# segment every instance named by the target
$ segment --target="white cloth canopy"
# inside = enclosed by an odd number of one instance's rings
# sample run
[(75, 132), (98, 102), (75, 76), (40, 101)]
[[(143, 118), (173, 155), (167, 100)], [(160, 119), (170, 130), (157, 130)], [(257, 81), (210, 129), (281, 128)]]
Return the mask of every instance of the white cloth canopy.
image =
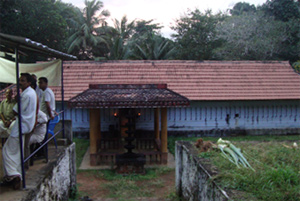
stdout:
[[(42, 77), (46, 77), (48, 80), (48, 85), (51, 86), (59, 86), (61, 82), (61, 60), (52, 60), (54, 61), (38, 63), (26, 64), (19, 63), (19, 72), (22, 73), (27, 73), (34, 74), (38, 77), (36, 78)], [(16, 63), (2, 58), (0, 58), (0, 82), (7, 83), (16, 83)]]

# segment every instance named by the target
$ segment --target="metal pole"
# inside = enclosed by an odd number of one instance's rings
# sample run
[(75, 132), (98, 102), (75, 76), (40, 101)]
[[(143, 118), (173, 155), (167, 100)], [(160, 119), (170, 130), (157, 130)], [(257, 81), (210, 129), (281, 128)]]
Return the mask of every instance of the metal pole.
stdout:
[(24, 161), (23, 156), (23, 144), (22, 133), (22, 129), (21, 106), (20, 92), (19, 79), (19, 64), (18, 57), (19, 57), (18, 53), (18, 49), (16, 46), (15, 50), (16, 60), (15, 58), (16, 68), (16, 74), (17, 92), (17, 97), (18, 103), (17, 101), (18, 107), (18, 119), (19, 133), (20, 151), (20, 156), (22, 172), (22, 180), (23, 188), (26, 188), (25, 179)]
[(64, 139), (65, 137), (65, 132), (64, 125), (65, 127), (64, 123), (65, 125), (64, 119), (65, 121), (64, 115), (65, 117), (64, 106), (64, 89), (63, 74), (63, 60), (61, 60), (61, 101), (63, 114), (62, 115), (62, 131), (63, 129), (62, 133)]

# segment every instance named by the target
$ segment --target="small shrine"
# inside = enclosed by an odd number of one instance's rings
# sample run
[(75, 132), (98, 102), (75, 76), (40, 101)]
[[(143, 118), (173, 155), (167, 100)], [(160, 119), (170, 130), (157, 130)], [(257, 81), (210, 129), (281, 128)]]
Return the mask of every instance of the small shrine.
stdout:
[[(111, 165), (115, 166), (118, 173), (144, 173), (144, 164), (167, 164), (168, 159), (167, 140), (168, 136), (167, 131), (167, 109), (171, 107), (186, 107), (190, 104), (188, 99), (168, 89), (166, 84), (95, 84), (89, 85), (89, 89), (70, 99), (69, 106), (76, 108), (88, 108), (90, 117), (90, 163), (92, 166), (99, 165)], [(154, 123), (152, 131), (136, 130), (136, 120), (142, 115), (140, 111), (143, 108), (150, 108), (154, 110)], [(111, 115), (116, 119), (117, 125), (109, 125), (109, 132), (101, 132), (101, 110), (107, 110), (112, 108), (116, 111)]]

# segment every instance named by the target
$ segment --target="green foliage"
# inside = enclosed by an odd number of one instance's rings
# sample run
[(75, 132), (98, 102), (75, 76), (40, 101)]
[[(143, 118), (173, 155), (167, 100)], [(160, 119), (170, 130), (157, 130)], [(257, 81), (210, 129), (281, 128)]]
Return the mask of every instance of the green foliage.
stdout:
[(177, 192), (171, 192), (166, 198), (166, 200), (175, 201), (181, 201), (182, 199), (175, 193)]
[(296, 61), (298, 62), (294, 62), (292, 65), (293, 69), (294, 67), (295, 73), (296, 71), (299, 75), (300, 71), (300, 61)]
[[(0, 5), (0, 31), (4, 33), (26, 37), (56, 49), (76, 55), (80, 59), (92, 59), (99, 60), (108, 59), (112, 60), (129, 59), (149, 59), (162, 60), (171, 59), (194, 60), (288, 60), (292, 62), (299, 60), (300, 50), (300, 9), (299, 2), (292, 0), (269, 0), (259, 7), (243, 2), (239, 2), (226, 14), (213, 14), (209, 10), (202, 13), (198, 9), (190, 10), (183, 16), (175, 20), (175, 24), (172, 28), (176, 33), (172, 36), (174, 41), (162, 37), (160, 33), (162, 26), (153, 20), (136, 20), (129, 22), (125, 15), (121, 20), (114, 19), (115, 27), (108, 26), (106, 20), (109, 15), (108, 11), (103, 9), (103, 2), (99, 0), (85, 0), (85, 8), (81, 10), (71, 4), (67, 4), (57, 0), (1, 0)], [(30, 55), (30, 61), (39, 59)]]
[(290, 35), (290, 30), (284, 22), (276, 21), (271, 17), (264, 17), (262, 13), (258, 12), (254, 13), (250, 13), (237, 16), (228, 17), (225, 21), (219, 24), (217, 28), (218, 32), (217, 38), (224, 41), (223, 46), (214, 50), (216, 59), (235, 60), (271, 60), (284, 59), (285, 50), (282, 46)]
[(136, 175), (133, 174), (124, 176), (116, 173), (115, 170), (83, 170), (79, 172), (84, 172), (90, 177), (100, 178), (106, 180), (102, 186), (109, 193), (108, 197), (114, 198), (118, 198), (118, 200), (134, 200), (138, 197), (154, 197), (155, 193), (154, 189), (159, 188), (164, 186), (164, 182), (159, 177), (170, 172), (175, 170), (174, 169), (165, 167), (161, 167), (157, 168), (152, 168), (146, 169), (146, 173), (143, 175), (138, 174)]
[(110, 37), (110, 51), (107, 59), (113, 60), (132, 59), (155, 60), (166, 59), (170, 59), (174, 53), (174, 47), (172, 41), (162, 37), (156, 31), (161, 28), (158, 24), (151, 24), (154, 20), (144, 21), (144, 20), (128, 22), (127, 17), (125, 16), (120, 20), (114, 19), (114, 30)]
[(214, 152), (202, 152), (197, 155), (201, 158), (210, 158), (215, 154), (217, 153)]
[(300, 158), (295, 156), (300, 155), (300, 150), (289, 149), (283, 146), (281, 142), (257, 143), (235, 143), (237, 146), (242, 147), (247, 154), (251, 164), (256, 171), (255, 172), (242, 168), (237, 168), (231, 163), (219, 155), (215, 155), (211, 160), (213, 161), (214, 165), (218, 167), (219, 172), (215, 180), (225, 188), (235, 189), (238, 190), (253, 194), (258, 200), (297, 200), (300, 194), (299, 190), (300, 186), (299, 167)]
[(276, 21), (283, 22), (285, 25), (284, 31), (289, 32), (285, 39), (281, 44), (282, 51), (280, 57), (284, 60), (288, 60), (294, 62), (299, 59), (299, 55), (300, 53), (299, 49), (300, 45), (300, 3), (294, 0), (269, 0), (259, 9), (264, 12), (265, 17), (272, 16)]
[(74, 138), (73, 141), (75, 142), (76, 160), (76, 166), (78, 169), (86, 152), (89, 146), (89, 141), (88, 139), (84, 139)]
[(148, 60), (164, 60), (171, 59), (174, 57), (175, 51), (174, 43), (172, 41), (161, 36), (153, 33), (148, 33), (150, 34), (145, 34), (141, 37), (140, 37), (138, 41), (132, 41), (131, 46), (133, 48), (131, 58), (137, 59)]
[(243, 15), (245, 13), (254, 13), (256, 12), (256, 8), (254, 4), (250, 5), (249, 3), (243, 2), (239, 2), (234, 5), (233, 9), (230, 9), (230, 14), (233, 15)]
[(121, 21), (114, 19), (114, 28), (112, 28), (112, 30), (109, 34), (109, 53), (107, 57), (110, 60), (119, 60), (128, 59), (131, 53), (131, 51), (128, 45), (128, 41), (132, 35), (133, 34), (135, 21), (128, 22), (127, 16), (123, 16), (121, 20)]
[(69, 191), (69, 199), (74, 200), (77, 198), (78, 192), (77, 186), (72, 186)]
[(128, 45), (125, 45), (124, 39), (120, 37), (115, 37), (110, 40), (112, 40), (110, 48), (110, 51), (108, 57), (109, 60), (121, 60), (128, 59), (131, 53), (128, 47)]
[(221, 41), (216, 39), (216, 26), (223, 20), (223, 16), (220, 14), (213, 15), (211, 11), (209, 10), (202, 13), (197, 9), (194, 11), (188, 11), (186, 15), (176, 20), (176, 25), (171, 28), (177, 33), (172, 35), (176, 42), (177, 56), (178, 59), (189, 60), (207, 60), (212, 59), (212, 54), (213, 50), (221, 45)]
[(102, 186), (110, 192), (109, 197), (116, 198), (128, 198), (145, 197), (149, 197), (153, 196), (154, 192), (148, 191), (150, 190), (144, 187), (143, 189), (141, 186), (137, 185), (137, 183), (133, 181), (122, 179), (118, 179), (120, 180), (116, 180), (113, 182), (105, 184)]
[(48, 0), (39, 1), (35, 0), (2, 0), (0, 3), (0, 24), (1, 32), (14, 35), (26, 37), (55, 49), (64, 50), (64, 42), (68, 36), (68, 25), (66, 21), (66, 16), (63, 16), (62, 8), (72, 10), (72, 8), (70, 5), (59, 2)]
[(75, 55), (80, 59), (93, 59), (94, 57), (93, 52), (93, 48), (100, 44), (108, 44), (104, 37), (97, 35), (96, 27), (100, 24), (106, 25), (105, 18), (110, 15), (108, 11), (104, 10), (98, 15), (97, 14), (98, 11), (103, 8), (103, 2), (96, 0), (90, 0), (92, 1), (85, 0), (85, 7), (82, 13), (78, 8), (77, 11), (77, 18), (72, 20), (72, 27), (70, 28), (71, 34), (67, 42), (68, 52)]
[(123, 175), (119, 174), (116, 173), (115, 170), (107, 170), (109, 169), (103, 170), (87, 170), (83, 172), (88, 172), (86, 173), (91, 174), (98, 178), (102, 178), (106, 180), (113, 181), (122, 179), (130, 181), (143, 181), (148, 180), (155, 179), (160, 175), (166, 174), (172, 170), (171, 168), (164, 167), (161, 167), (157, 168), (148, 168), (147, 167), (146, 172), (144, 175), (138, 174)]
[(153, 33), (157, 35), (159, 34), (160, 30), (162, 27), (157, 23), (153, 23), (154, 20), (153, 19), (151, 20), (147, 20), (149, 21), (143, 20), (137, 20), (134, 27), (134, 33), (133, 37), (134, 39), (144, 35), (146, 34)]
[[(264, 135), (260, 136), (243, 136), (227, 137), (228, 140), (232, 142), (247, 141), (278, 141), (287, 140), (292, 141), (292, 140), (296, 141), (299, 140), (300, 136), (298, 135)], [(200, 137), (177, 137), (171, 136), (169, 137), (168, 138), (168, 148), (169, 152), (175, 155), (175, 145), (176, 141), (189, 141), (196, 142), (196, 140), (200, 138)], [(206, 141), (212, 141), (213, 143), (217, 142), (217, 140), (221, 137), (202, 137), (201, 138)]]
[[(300, 149), (290, 149), (282, 145), (292, 144), (295, 140), (299, 145), (299, 135), (283, 136), (271, 136), (251, 136), (231, 137), (225, 138), (238, 147), (242, 147), (243, 153), (246, 157), (248, 161), (255, 170), (255, 172), (245, 168), (238, 168), (232, 163), (222, 156), (221, 153), (216, 151), (204, 153), (200, 153), (198, 157), (210, 158), (214, 166), (216, 166), (218, 170), (218, 174), (212, 179), (224, 188), (237, 191), (241, 191), (242, 197), (231, 197), (235, 200), (300, 200), (300, 174), (299, 170), (300, 158), (298, 157), (300, 153)], [(197, 138), (189, 138), (169, 137), (168, 141), (173, 143), (177, 140), (186, 140), (195, 142)], [(202, 139), (215, 142), (219, 138), (204, 138)], [(170, 148), (173, 147), (168, 143), (169, 151), (172, 152)], [(235, 192), (232, 196), (238, 196)]]
[(122, 17), (121, 21), (120, 21), (116, 19), (112, 20), (114, 21), (114, 27), (118, 37), (119, 37), (126, 41), (127, 40), (132, 36), (134, 29), (135, 21), (128, 22), (127, 16), (126, 15)]
[(292, 19), (300, 19), (300, 6), (299, 2), (292, 0), (267, 0), (265, 4), (264, 3), (261, 9), (262, 9), (266, 15), (273, 16), (274, 16), (276, 20), (282, 21), (286, 22)]

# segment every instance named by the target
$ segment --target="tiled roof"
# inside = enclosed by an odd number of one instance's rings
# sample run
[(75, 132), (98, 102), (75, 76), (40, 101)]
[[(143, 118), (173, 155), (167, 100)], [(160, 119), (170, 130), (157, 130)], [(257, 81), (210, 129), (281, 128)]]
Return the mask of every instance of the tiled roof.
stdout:
[[(173, 61), (162, 60), (160, 61), (109, 61), (105, 62), (83, 61), (64, 61), (64, 99), (68, 100), (89, 88), (89, 84), (153, 84), (166, 83), (169, 89), (192, 100), (269, 100), (300, 99), (300, 76), (295, 72), (287, 61), (274, 61), (270, 62), (254, 61)], [(61, 100), (60, 87), (50, 87), (55, 92), (57, 100)]]
[[(286, 61), (277, 62), (239, 61), (206, 61), (202, 62), (194, 61), (118, 61), (102, 62), (80, 61), (66, 61), (64, 64), (64, 81), (65, 101), (88, 89), (89, 84), (151, 84), (166, 83), (169, 89), (191, 100), (265, 100), (288, 99), (300, 99), (300, 77)], [(60, 90), (53, 88), (56, 93), (56, 97), (61, 100)]]
[(110, 85), (105, 84), (103, 85), (90, 85), (88, 89), (78, 95), (74, 97), (69, 100), (69, 106), (79, 108), (140, 108), (145, 107), (150, 108), (167, 107), (188, 106), (190, 101), (186, 98), (168, 89), (166, 84), (158, 84), (136, 85), (118, 85), (114, 84)]

